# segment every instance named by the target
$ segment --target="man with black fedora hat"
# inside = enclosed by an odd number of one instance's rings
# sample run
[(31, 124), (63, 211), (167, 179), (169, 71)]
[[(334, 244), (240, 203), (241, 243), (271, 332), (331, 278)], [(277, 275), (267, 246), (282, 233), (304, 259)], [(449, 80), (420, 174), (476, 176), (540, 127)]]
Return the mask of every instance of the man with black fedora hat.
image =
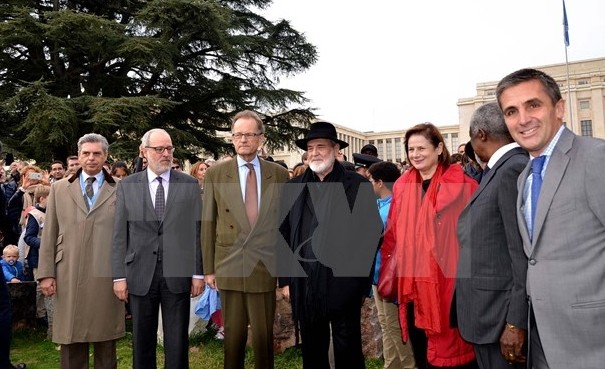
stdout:
[(336, 157), (339, 150), (349, 145), (339, 139), (334, 126), (326, 122), (313, 123), (306, 137), (295, 141), (296, 145), (308, 153), (309, 167), (302, 175), (293, 179), (283, 192), (282, 204), (292, 204), (280, 229), (292, 252), (293, 259), (285, 261), (288, 270), (305, 270), (301, 276), (281, 277), (279, 281), (284, 297), (291, 301), (294, 320), (299, 324), (302, 338), (303, 369), (330, 369), (328, 354), (331, 327), (334, 350), (335, 368), (359, 369), (365, 367), (361, 343), (360, 317), (363, 300), (370, 290), (372, 266), (381, 232), (382, 225), (375, 203), (375, 198), (371, 185), (366, 178), (352, 171), (345, 170)]

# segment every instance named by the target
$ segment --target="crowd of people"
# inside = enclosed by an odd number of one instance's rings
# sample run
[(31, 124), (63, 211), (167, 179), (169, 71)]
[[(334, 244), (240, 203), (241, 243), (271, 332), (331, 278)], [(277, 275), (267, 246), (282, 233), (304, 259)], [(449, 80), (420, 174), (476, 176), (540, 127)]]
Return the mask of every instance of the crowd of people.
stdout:
[[(9, 173), (0, 172), (0, 223), (3, 236), (2, 267), (6, 283), (38, 282), (37, 317), (46, 324), (52, 341), (61, 345), (61, 368), (88, 368), (90, 343), (94, 348), (94, 368), (116, 368), (116, 340), (125, 335), (125, 315), (131, 316), (133, 324), (133, 369), (155, 369), (159, 309), (163, 323), (165, 368), (189, 368), (188, 327), (191, 300), (208, 288), (219, 293), (221, 309), (211, 316), (218, 338), (224, 340), (224, 369), (244, 369), (248, 331), (252, 332), (255, 369), (274, 368), (273, 333), (277, 287), (291, 306), (305, 369), (365, 369), (361, 332), (362, 304), (372, 296), (382, 334), (384, 369), (470, 368), (598, 369), (605, 363), (605, 194), (603, 189), (605, 141), (576, 136), (563, 123), (565, 103), (553, 78), (535, 69), (521, 69), (503, 78), (496, 89), (497, 100), (477, 108), (470, 121), (469, 141), (451, 155), (438, 128), (430, 123), (417, 124), (406, 131), (404, 143), (407, 160), (403, 165), (380, 160), (376, 147), (366, 144), (350, 163), (341, 151), (349, 145), (339, 138), (332, 123), (314, 122), (305, 136), (294, 142), (305, 153), (293, 168), (272, 160), (262, 149), (266, 141), (263, 121), (253, 110), (236, 113), (230, 131), (236, 156), (195, 162), (185, 174), (182, 162), (175, 158), (171, 135), (163, 129), (152, 129), (141, 137), (140, 154), (131, 166), (121, 161), (108, 165), (109, 145), (105, 137), (90, 132), (79, 139), (77, 155), (50, 164), (49, 172), (17, 160), (10, 164)], [(0, 369), (19, 367), (10, 365), (10, 308), (4, 282), (0, 310)]]

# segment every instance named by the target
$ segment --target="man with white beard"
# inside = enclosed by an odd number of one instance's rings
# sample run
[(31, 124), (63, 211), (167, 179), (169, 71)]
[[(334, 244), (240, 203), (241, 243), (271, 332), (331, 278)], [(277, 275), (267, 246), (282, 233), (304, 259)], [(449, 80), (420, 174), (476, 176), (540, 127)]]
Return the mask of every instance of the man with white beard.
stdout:
[(328, 354), (331, 328), (334, 351), (335, 368), (359, 369), (365, 367), (361, 343), (360, 315), (364, 297), (370, 292), (372, 267), (382, 228), (382, 224), (375, 203), (375, 196), (371, 185), (366, 178), (352, 171), (346, 170), (336, 158), (338, 151), (348, 146), (346, 142), (339, 140), (334, 126), (326, 122), (318, 122), (312, 125), (305, 138), (296, 140), (296, 145), (308, 153), (309, 167), (303, 174), (291, 180), (283, 193), (282, 204), (292, 204), (280, 229), (292, 252), (293, 260), (284, 261), (287, 270), (301, 270), (305, 272), (295, 276), (280, 277), (279, 281), (284, 297), (291, 301), (293, 318), (300, 326), (304, 369), (330, 369)]

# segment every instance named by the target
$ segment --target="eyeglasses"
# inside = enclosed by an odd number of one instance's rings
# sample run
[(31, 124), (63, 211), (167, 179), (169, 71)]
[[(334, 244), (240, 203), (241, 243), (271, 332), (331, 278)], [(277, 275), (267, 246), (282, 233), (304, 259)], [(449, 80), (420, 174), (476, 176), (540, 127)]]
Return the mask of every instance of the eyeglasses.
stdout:
[(239, 140), (246, 136), (247, 139), (251, 139), (264, 134), (262, 133), (234, 133), (233, 132), (232, 137), (235, 140)]
[(171, 153), (174, 151), (174, 147), (170, 146), (165, 147), (161, 146), (154, 147), (150, 146), (144, 146), (148, 149), (151, 149), (155, 151), (157, 154), (161, 154), (165, 151), (169, 152), (167, 153)]

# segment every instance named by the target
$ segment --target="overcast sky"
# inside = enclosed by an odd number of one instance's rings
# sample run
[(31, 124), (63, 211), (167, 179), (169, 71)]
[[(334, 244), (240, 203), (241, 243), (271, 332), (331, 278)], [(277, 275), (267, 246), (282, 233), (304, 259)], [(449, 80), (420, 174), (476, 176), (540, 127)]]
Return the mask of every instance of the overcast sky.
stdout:
[[(477, 83), (498, 80), (508, 73), (524, 67), (539, 66), (565, 62), (562, 19), (563, 15), (561, 0), (349, 0), (274, 0), (273, 5), (264, 12), (270, 20), (285, 19), (319, 49), (319, 61), (306, 72), (291, 78), (282, 78), (280, 87), (304, 91), (320, 118), (363, 131), (404, 129), (420, 122), (430, 121), (438, 125), (458, 124), (457, 99), (475, 96)], [(566, 0), (569, 25), (570, 45), (568, 51), (569, 61), (605, 57), (605, 0)]]

